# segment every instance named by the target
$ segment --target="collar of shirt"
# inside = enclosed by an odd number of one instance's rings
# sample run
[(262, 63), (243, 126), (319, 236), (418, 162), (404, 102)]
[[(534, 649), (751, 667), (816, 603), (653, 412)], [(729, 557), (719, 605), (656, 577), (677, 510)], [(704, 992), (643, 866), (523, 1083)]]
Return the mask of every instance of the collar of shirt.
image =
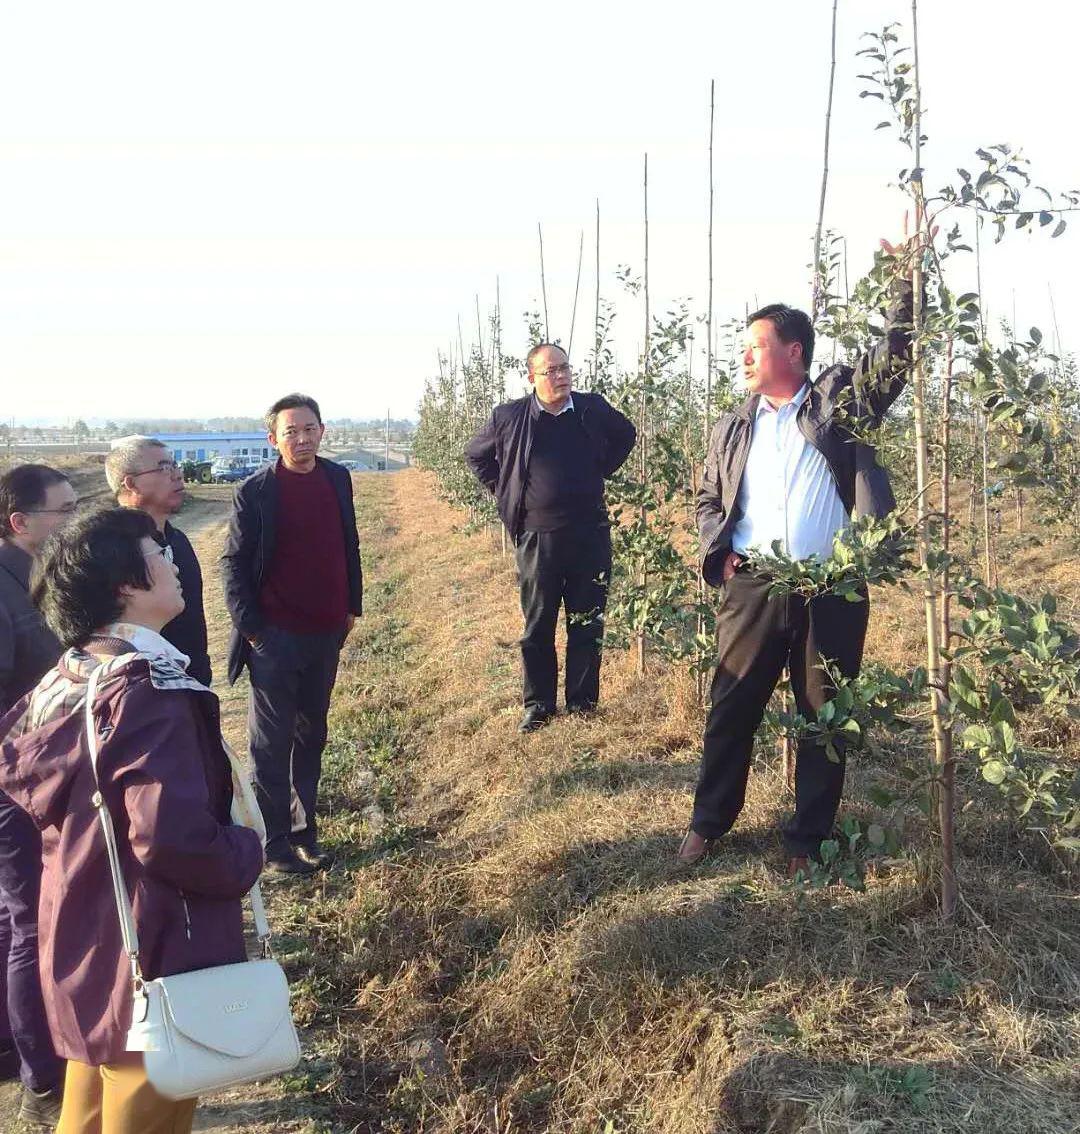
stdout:
[(136, 652), (152, 657), (160, 657), (174, 662), (186, 670), (190, 659), (158, 633), (146, 627), (131, 623), (117, 622), (106, 628), (105, 633), (109, 636), (131, 643)]
[(805, 382), (799, 390), (789, 401), (780, 407), (774, 408), (762, 394), (759, 398), (755, 416), (760, 416), (766, 413), (774, 413), (779, 414), (789, 410), (791, 414), (796, 414), (810, 393), (810, 382)]
[(572, 395), (568, 396), (567, 401), (561, 409), (557, 411), (552, 411), (546, 408), (534, 391), (534, 398), (536, 405), (540, 411), (546, 413), (551, 416), (559, 416), (566, 412), (574, 410), (574, 407)]

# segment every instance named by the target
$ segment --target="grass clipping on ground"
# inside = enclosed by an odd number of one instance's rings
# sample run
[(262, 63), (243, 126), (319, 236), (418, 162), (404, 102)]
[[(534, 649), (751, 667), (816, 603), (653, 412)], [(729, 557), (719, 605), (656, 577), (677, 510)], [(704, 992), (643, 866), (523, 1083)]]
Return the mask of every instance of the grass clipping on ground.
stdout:
[[(1080, 936), (1074, 873), (1039, 838), (1008, 821), (989, 792), (965, 782), (977, 803), (961, 817), (959, 864), (965, 904), (955, 924), (944, 927), (938, 916), (925, 822), (914, 812), (900, 856), (871, 863), (865, 890), (792, 888), (779, 872), (778, 822), (789, 802), (773, 753), (761, 748), (739, 826), (701, 870), (679, 873), (670, 863), (688, 816), (702, 721), (689, 678), (659, 668), (638, 680), (625, 654), (605, 658), (602, 714), (591, 720), (561, 718), (542, 733), (519, 737), (518, 610), (512, 563), (489, 535), (462, 535), (462, 517), (439, 502), (425, 473), (356, 477), (365, 554), (367, 609), (345, 652), (332, 712), (325, 782), (325, 836), (343, 860), (324, 880), (276, 890), (273, 906), (310, 1051), (296, 1088), (307, 1096), (314, 1129), (399, 1131), (784, 1132), (1074, 1131), (1080, 1128)], [(867, 656), (904, 653), (900, 628), (916, 626), (900, 595), (877, 602)], [(888, 774), (885, 755), (852, 759), (845, 808), (863, 819), (874, 815), (863, 788)]]

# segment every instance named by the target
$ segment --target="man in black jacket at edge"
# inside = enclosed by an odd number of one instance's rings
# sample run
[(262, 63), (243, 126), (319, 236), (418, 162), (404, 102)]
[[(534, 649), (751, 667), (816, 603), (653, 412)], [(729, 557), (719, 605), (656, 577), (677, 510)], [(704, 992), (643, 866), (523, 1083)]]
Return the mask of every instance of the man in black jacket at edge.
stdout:
[(162, 628), (162, 636), (189, 658), (188, 673), (205, 686), (210, 687), (212, 678), (203, 595), (203, 578), (200, 564), (187, 535), (169, 522), (169, 517), (179, 512), (184, 502), (185, 488), (182, 473), (170, 450), (159, 439), (136, 436), (128, 439), (110, 451), (105, 460), (106, 480), (119, 505), (144, 511), (154, 520), (158, 530), (157, 541), (167, 547), (177, 569), (185, 605), (183, 612)]
[(466, 456), (479, 481), (496, 495), (499, 514), (515, 545), (525, 628), (521, 641), (524, 710), (519, 730), (530, 733), (546, 724), (555, 715), (558, 671), (554, 634), (560, 607), (565, 604), (567, 628), (565, 702), (568, 713), (588, 713), (597, 707), (604, 613), (611, 570), (610, 526), (604, 499), (604, 480), (613, 475), (628, 457), (637, 436), (633, 424), (598, 394), (571, 390), (572, 369), (561, 347), (543, 342), (530, 349), (525, 366), (534, 393), (496, 407), (489, 421), (470, 442)]
[[(784, 665), (788, 666), (797, 710), (811, 720), (835, 692), (822, 665), (828, 659), (846, 679), (858, 676), (868, 621), (869, 601), (851, 602), (830, 592), (807, 599), (793, 594), (771, 595), (768, 570), (751, 570), (745, 559), (753, 552), (768, 554), (775, 541), (790, 558), (830, 557), (834, 539), (854, 515), (884, 517), (896, 506), (886, 472), (877, 462), (875, 450), (852, 433), (852, 424), (877, 425), (904, 388), (910, 366), (912, 290), (911, 279), (898, 275), (892, 287), (883, 341), (852, 366), (831, 365), (812, 383), (808, 375), (815, 335), (807, 314), (777, 303), (749, 315), (743, 364), (751, 397), (719, 418), (711, 433), (697, 505), (703, 578), (721, 591), (717, 628), (717, 660), (704, 736), (703, 756), (690, 825), (676, 856), (683, 865), (695, 865), (734, 824), (743, 806), (754, 735)], [(789, 876), (797, 876), (831, 836), (845, 775), (844, 750), (832, 761), (821, 744), (805, 740), (797, 745), (795, 811), (782, 830)], [(882, 247), (908, 269), (920, 246), (917, 238), (897, 248), (883, 240)]]

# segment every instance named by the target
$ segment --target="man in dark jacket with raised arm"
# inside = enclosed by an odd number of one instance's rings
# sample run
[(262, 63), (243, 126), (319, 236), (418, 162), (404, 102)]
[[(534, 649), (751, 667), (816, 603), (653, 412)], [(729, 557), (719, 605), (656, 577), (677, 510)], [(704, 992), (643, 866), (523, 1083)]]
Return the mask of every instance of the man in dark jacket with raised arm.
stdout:
[[(827, 592), (809, 599), (793, 594), (769, 595), (772, 579), (767, 570), (751, 570), (746, 561), (751, 552), (768, 555), (775, 544), (791, 559), (829, 559), (835, 538), (855, 515), (884, 516), (896, 506), (889, 482), (873, 451), (852, 429), (879, 424), (904, 387), (910, 365), (912, 290), (910, 280), (899, 275), (893, 286), (884, 340), (853, 367), (833, 364), (811, 383), (808, 376), (815, 334), (807, 314), (777, 303), (749, 315), (743, 363), (751, 397), (719, 418), (711, 433), (697, 505), (703, 579), (723, 593), (717, 624), (718, 663), (713, 678), (701, 769), (689, 829), (677, 853), (682, 864), (693, 865), (733, 826), (743, 806), (754, 736), (784, 666), (788, 667), (797, 710), (811, 720), (835, 692), (823, 665), (828, 660), (845, 679), (859, 675), (870, 605)], [(795, 814), (782, 830), (790, 875), (794, 876), (831, 836), (844, 782), (844, 752), (830, 760), (823, 744), (803, 740), (797, 749)], [(911, 258), (915, 248), (882, 243), (888, 254)]]
[(307, 874), (331, 862), (317, 841), (316, 807), (330, 698), (336, 678), (340, 650), (362, 608), (362, 577), (351, 478), (343, 466), (316, 456), (325, 430), (318, 405), (311, 397), (294, 393), (276, 401), (267, 414), (268, 437), (281, 456), (239, 485), (222, 562), (225, 599), (234, 627), (230, 643), (227, 678), (233, 684), (246, 664), (250, 675), (249, 734), (255, 792), (267, 829), (266, 868), (277, 873)]
[(491, 419), (468, 445), (467, 460), (480, 481), (495, 494), (499, 513), (515, 545), (525, 627), (521, 642), (525, 711), (519, 729), (528, 733), (546, 724), (556, 713), (557, 668), (555, 633), (560, 606), (565, 605), (567, 628), (565, 703), (568, 712), (591, 712), (598, 703), (603, 620), (611, 569), (610, 525), (604, 499), (604, 480), (613, 475), (628, 457), (637, 436), (633, 424), (598, 394), (571, 390), (572, 371), (566, 353), (556, 345), (542, 343), (530, 349), (526, 364), (533, 393), (494, 408)]

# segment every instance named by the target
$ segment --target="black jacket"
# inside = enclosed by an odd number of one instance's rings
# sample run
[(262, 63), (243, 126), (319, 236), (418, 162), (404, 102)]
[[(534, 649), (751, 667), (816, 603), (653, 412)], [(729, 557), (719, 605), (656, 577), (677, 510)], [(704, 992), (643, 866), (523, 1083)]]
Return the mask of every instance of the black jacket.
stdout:
[[(879, 424), (906, 384), (911, 360), (912, 287), (909, 279), (896, 282), (886, 317), (884, 340), (861, 357), (854, 368), (839, 364), (829, 367), (812, 383), (809, 394), (798, 411), (797, 422), (805, 438), (823, 454), (848, 515), (884, 517), (896, 504), (886, 471), (877, 462), (874, 447), (853, 437), (849, 424), (853, 419), (869, 425)], [(721, 586), (723, 562), (731, 548), (731, 533), (741, 515), (736, 499), (750, 449), (758, 398), (756, 394), (731, 411), (721, 415), (712, 430), (696, 505), (703, 579), (712, 586)]]
[(29, 582), (33, 559), (19, 547), (9, 542), (0, 540), (0, 713), (4, 712), (36, 685), (40, 678), (54, 666), (63, 651), (60, 644), (30, 599)]
[[(495, 407), (490, 420), (471, 441), (466, 450), (468, 463), (481, 483), (495, 494), (500, 517), (514, 541), (520, 537), (528, 467), (536, 420), (542, 411), (534, 394), (526, 396)], [(636, 438), (635, 426), (599, 394), (574, 391), (572, 395), (575, 413), (579, 414), (582, 429), (595, 449), (602, 474), (607, 479), (618, 470), (633, 448)]]
[[(236, 490), (225, 549), (221, 557), (225, 602), (233, 623), (228, 662), (228, 680), (231, 685), (237, 680), (250, 654), (249, 638), (260, 636), (265, 626), (258, 599), (265, 573), (272, 559), (277, 537), (278, 488), (275, 475), (276, 465), (269, 464), (242, 482)], [(350, 613), (359, 616), (362, 612), (362, 574), (350, 472), (337, 464), (317, 457), (329, 478), (339, 502), (345, 544)]]
[(203, 580), (200, 564), (187, 535), (167, 521), (164, 530), (165, 543), (172, 548), (185, 603), (185, 610), (162, 629), (161, 635), (174, 646), (190, 658), (188, 673), (196, 680), (209, 688), (212, 678), (211, 664), (208, 653), (207, 630), (203, 601)]

